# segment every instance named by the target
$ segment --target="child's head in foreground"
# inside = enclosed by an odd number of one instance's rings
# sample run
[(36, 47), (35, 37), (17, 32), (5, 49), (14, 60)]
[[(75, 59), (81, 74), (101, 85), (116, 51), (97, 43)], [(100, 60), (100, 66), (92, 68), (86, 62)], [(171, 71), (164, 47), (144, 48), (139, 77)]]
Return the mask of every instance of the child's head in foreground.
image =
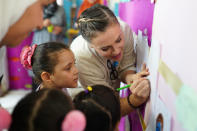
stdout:
[(75, 105), (76, 109), (81, 110), (86, 116), (87, 123), (85, 131), (113, 131), (117, 130), (119, 121), (120, 119), (120, 103), (118, 94), (112, 89), (108, 87), (101, 85), (95, 85), (87, 88), (89, 89), (81, 92), (77, 95), (76, 96), (73, 101)]
[(16, 106), (12, 114), (12, 122), (9, 131), (82, 131), (85, 127), (85, 119), (84, 115), (80, 112), (75, 110), (70, 97), (60, 90), (46, 88), (37, 92), (33, 92), (27, 95), (22, 99), (19, 102)]
[(42, 85), (49, 88), (54, 87), (59, 89), (66, 88), (73, 88), (77, 87), (78, 75), (78, 71), (76, 67), (75, 66), (75, 59), (74, 55), (67, 45), (62, 43), (56, 42), (47, 42), (49, 43), (45, 43), (38, 45), (34, 45), (31, 47), (26, 47), (22, 50), (21, 55), (21, 62), (25, 68), (30, 69), (32, 69), (35, 76), (35, 79)]

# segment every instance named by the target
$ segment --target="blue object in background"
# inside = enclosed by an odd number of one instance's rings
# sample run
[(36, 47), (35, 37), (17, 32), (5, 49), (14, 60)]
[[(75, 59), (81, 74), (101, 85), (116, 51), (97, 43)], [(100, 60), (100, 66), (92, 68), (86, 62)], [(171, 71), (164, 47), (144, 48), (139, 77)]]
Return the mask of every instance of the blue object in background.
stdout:
[[(76, 15), (80, 6), (83, 1), (84, 0), (75, 0), (77, 1), (67, 0), (63, 0), (63, 6), (66, 16), (67, 29), (70, 29), (74, 27), (71, 27), (71, 9), (74, 1), (75, 2), (76, 2), (76, 9), (77, 7), (76, 11)], [(68, 43), (68, 38), (65, 38), (64, 42), (65, 40), (65, 43)]]
[(67, 29), (69, 29), (71, 24), (70, 22), (71, 14), (70, 16), (71, 12), (72, 2), (69, 0), (64, 0), (63, 3), (63, 5), (66, 15)]
[(156, 131), (161, 131), (161, 122), (157, 122), (156, 125)]
[[(73, 4), (74, 4), (72, 0), (64, 0), (63, 3), (63, 5), (66, 15), (67, 29), (73, 28), (71, 26), (71, 9)], [(77, 15), (77, 12), (83, 0), (76, 0), (75, 3), (76, 1), (75, 5), (76, 3), (76, 9), (77, 7), (76, 13)]]
[(119, 3), (115, 3), (114, 9), (113, 13), (114, 11), (115, 16), (119, 16)]

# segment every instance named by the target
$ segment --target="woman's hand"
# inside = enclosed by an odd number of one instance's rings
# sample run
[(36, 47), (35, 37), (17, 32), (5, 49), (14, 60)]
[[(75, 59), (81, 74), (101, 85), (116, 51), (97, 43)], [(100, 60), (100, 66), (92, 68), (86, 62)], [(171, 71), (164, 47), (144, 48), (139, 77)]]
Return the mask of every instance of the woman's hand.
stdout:
[(150, 90), (150, 83), (148, 79), (144, 78), (140, 78), (136, 80), (135, 80), (131, 86), (130, 88), (129, 88), (132, 93), (132, 96), (131, 94), (129, 99), (132, 104), (137, 107), (138, 106), (139, 106), (145, 102), (149, 97), (151, 88)]
[(149, 70), (146, 66), (146, 64), (143, 64), (141, 72), (139, 72), (135, 74), (127, 74), (126, 79), (127, 84), (130, 84), (137, 80), (141, 78), (146, 77), (150, 74), (149, 71)]
[(145, 62), (142, 67), (141, 72), (136, 73), (136, 75), (135, 79), (138, 79), (143, 77), (147, 77), (150, 73), (149, 74), (149, 69), (147, 68)]

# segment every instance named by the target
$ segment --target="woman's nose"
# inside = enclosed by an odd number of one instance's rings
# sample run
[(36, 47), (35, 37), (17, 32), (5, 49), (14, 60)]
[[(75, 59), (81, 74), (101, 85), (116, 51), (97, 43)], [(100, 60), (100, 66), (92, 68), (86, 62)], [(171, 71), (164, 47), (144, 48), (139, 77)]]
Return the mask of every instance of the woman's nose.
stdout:
[(118, 55), (119, 53), (119, 47), (118, 46), (114, 46), (113, 49), (113, 53), (112, 51), (113, 55)]

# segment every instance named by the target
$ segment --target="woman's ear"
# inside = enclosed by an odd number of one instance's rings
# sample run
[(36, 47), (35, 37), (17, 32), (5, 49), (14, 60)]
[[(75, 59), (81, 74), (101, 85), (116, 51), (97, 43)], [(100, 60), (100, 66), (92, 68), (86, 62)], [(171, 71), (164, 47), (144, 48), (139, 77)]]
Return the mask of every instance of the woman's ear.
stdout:
[(47, 72), (42, 72), (41, 74), (41, 78), (43, 82), (51, 82), (51, 74)]

